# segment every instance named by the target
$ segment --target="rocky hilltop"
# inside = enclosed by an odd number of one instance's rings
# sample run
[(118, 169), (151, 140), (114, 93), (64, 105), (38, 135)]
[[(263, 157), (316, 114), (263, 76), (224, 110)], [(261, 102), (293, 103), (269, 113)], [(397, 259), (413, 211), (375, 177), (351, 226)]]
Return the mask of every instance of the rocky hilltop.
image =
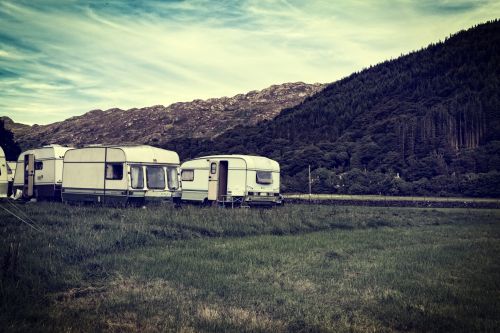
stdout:
[(28, 132), (30, 131), (31, 127), (32, 126), (20, 123), (18, 123), (14, 122), (11, 118), (5, 116), (1, 116), (0, 119), (4, 124), (5, 128), (6, 128), (17, 135), (15, 136), (20, 136), (24, 135)]
[(5, 126), (14, 133), (16, 141), (24, 148), (32, 147), (52, 143), (75, 145), (98, 143), (116, 144), (121, 143), (137, 143), (160, 144), (174, 139), (186, 137), (197, 138), (212, 138), (238, 125), (254, 125), (261, 121), (272, 119), (284, 109), (300, 104), (305, 98), (322, 90), (326, 86), (322, 84), (307, 84), (298, 82), (271, 86), (260, 91), (253, 91), (231, 97), (213, 98), (205, 100), (196, 100), (189, 102), (174, 103), (166, 107), (162, 105), (124, 110), (115, 108), (104, 111), (100, 110), (93, 110), (82, 115), (47, 125), (37, 125), (29, 126), (15, 123), (6, 117)]

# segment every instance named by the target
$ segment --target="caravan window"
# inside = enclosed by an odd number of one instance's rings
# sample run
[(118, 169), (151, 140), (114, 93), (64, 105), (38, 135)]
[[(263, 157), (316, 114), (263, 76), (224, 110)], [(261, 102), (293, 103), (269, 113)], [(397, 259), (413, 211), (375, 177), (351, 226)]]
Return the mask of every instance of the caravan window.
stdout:
[(165, 173), (163, 167), (157, 166), (147, 166), (146, 171), (147, 185), (149, 189), (165, 189)]
[(212, 162), (210, 168), (210, 173), (212, 174), (216, 174), (217, 170), (217, 164), (216, 162)]
[(110, 163), (106, 164), (106, 179), (109, 180), (119, 180), (123, 179), (123, 164), (121, 163)]
[(272, 173), (268, 171), (257, 171), (256, 174), (256, 182), (259, 184), (272, 184), (273, 182), (272, 177)]
[(142, 166), (131, 166), (130, 171), (131, 183), (131, 187), (134, 189), (140, 189), (144, 188), (143, 174), (143, 170)]
[(42, 170), (43, 168), (43, 162), (41, 161), (35, 161), (34, 166), (35, 170)]
[(168, 187), (171, 190), (175, 190), (179, 188), (178, 179), (178, 172), (176, 167), (167, 167), (167, 171)]
[(181, 174), (181, 177), (182, 181), (193, 181), (194, 179), (194, 170), (183, 170)]

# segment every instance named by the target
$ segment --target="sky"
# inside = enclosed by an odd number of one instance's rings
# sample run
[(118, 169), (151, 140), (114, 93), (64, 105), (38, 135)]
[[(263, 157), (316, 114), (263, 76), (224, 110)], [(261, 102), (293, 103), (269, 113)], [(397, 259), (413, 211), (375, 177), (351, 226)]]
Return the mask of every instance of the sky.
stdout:
[(132, 1), (20, 0), (12, 1), (0, 0), (0, 116), (7, 116), (18, 122), (29, 124), (46, 124), (83, 114), (93, 109), (132, 108), (234, 95), (286, 82), (326, 83), (333, 82), (362, 69), (440, 41), (460, 30), (500, 17), (500, 1), (478, 0), (329, 0), (208, 0)]

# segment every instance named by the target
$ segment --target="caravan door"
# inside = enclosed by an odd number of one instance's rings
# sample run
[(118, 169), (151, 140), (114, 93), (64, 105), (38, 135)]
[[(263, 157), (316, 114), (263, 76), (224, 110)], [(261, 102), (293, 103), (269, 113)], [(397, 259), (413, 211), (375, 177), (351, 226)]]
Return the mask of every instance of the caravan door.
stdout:
[(24, 177), (23, 196), (26, 198), (30, 198), (34, 195), (35, 167), (35, 155), (33, 154), (26, 154), (24, 157)]
[(228, 174), (228, 162), (227, 160), (225, 161), (219, 161), (218, 172), (218, 199), (221, 201), (225, 201), (227, 200), (227, 196)]
[(215, 160), (209, 160), (209, 169), (208, 190), (208, 194), (207, 199), (211, 201), (213, 201), (217, 200), (218, 190), (219, 167), (219, 162)]

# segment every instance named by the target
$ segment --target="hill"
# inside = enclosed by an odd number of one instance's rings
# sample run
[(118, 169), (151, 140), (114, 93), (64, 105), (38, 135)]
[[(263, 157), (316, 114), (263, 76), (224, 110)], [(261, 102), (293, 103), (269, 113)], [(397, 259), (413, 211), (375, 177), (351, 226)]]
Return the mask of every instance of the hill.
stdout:
[(167, 107), (161, 105), (125, 110), (115, 108), (104, 111), (100, 110), (94, 110), (73, 118), (47, 125), (36, 125), (30, 126), (14, 123), (9, 118), (4, 119), (7, 128), (13, 132), (16, 140), (22, 147), (27, 148), (39, 146), (43, 144), (54, 143), (70, 145), (78, 145), (96, 143), (106, 143), (110, 144), (125, 143), (133, 143), (162, 144), (170, 140), (187, 136), (195, 138), (206, 137), (211, 138), (238, 125), (247, 124), (255, 124), (263, 120), (272, 119), (284, 108), (293, 106), (300, 103), (307, 97), (323, 89), (325, 85), (297, 82), (277, 85), (259, 91), (255, 91), (230, 97), (214, 98), (206, 100), (196, 100), (189, 102), (175, 103)]
[(278, 160), (282, 167), (284, 192), (302, 192), (307, 190), (307, 169), (310, 164), (313, 170), (313, 192), (368, 194), (500, 196), (500, 21), (493, 21), (460, 32), (440, 42), (399, 58), (376, 65), (332, 84), (299, 105), (285, 110), (272, 120), (248, 126), (238, 126), (213, 140), (186, 138), (174, 139), (162, 146), (176, 150), (185, 158), (214, 153), (240, 153), (261, 154)]

